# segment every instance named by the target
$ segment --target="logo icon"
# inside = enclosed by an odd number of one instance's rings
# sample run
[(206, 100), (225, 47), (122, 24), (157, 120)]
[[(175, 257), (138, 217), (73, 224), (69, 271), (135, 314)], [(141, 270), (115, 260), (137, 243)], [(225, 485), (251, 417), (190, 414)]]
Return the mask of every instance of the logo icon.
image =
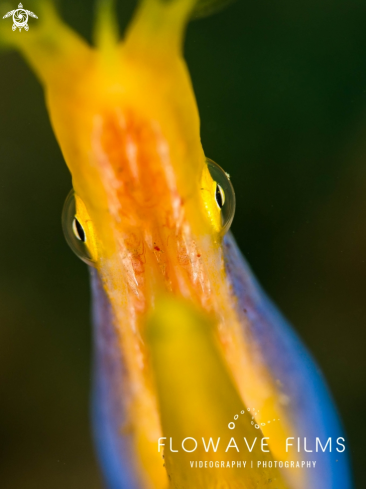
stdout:
[(13, 23), (12, 30), (15, 31), (18, 27), (20, 32), (24, 27), (25, 31), (29, 31), (28, 20), (28, 16), (34, 17), (34, 18), (38, 19), (38, 18), (33, 12), (24, 9), (22, 4), (20, 3), (19, 2), (18, 9), (10, 11), (3, 16), (3, 19), (7, 18), (11, 16), (13, 17)]
[[(251, 425), (253, 425), (255, 429), (259, 429), (267, 424), (267, 425), (271, 423), (271, 420), (267, 420), (266, 422), (255, 421), (261, 418), (260, 410), (255, 408), (247, 408), (247, 412), (251, 417)], [(230, 422), (227, 427), (231, 430), (233, 430), (236, 426), (234, 422)], [(234, 417), (235, 422), (239, 417), (237, 413)], [(242, 410), (240, 414), (246, 414), (246, 410)], [(280, 421), (280, 419), (273, 418), (273, 422), (278, 421)]]

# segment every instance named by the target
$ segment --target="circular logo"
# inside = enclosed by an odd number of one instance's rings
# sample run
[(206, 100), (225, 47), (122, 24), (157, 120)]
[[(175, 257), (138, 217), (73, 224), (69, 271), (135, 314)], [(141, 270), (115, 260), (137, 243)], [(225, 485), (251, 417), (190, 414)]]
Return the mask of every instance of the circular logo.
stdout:
[(14, 21), (13, 29), (14, 31), (17, 27), (20, 28), (24, 28), (28, 31), (28, 24), (27, 26), (28, 18), (28, 14), (25, 10), (20, 8), (20, 9), (15, 10), (13, 14), (13, 23)]

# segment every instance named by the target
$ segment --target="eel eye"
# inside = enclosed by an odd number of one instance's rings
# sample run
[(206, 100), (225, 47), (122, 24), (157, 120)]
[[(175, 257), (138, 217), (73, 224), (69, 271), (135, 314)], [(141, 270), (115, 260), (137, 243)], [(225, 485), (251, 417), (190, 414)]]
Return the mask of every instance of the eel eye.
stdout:
[(212, 160), (206, 157), (206, 163), (211, 177), (215, 184), (215, 203), (220, 213), (219, 220), (220, 218), (220, 234), (225, 234), (229, 229), (234, 217), (236, 201), (235, 198), (235, 193), (228, 174), (216, 163)]
[(68, 244), (74, 253), (88, 265), (95, 266), (95, 258), (93, 255), (93, 246), (92, 226), (87, 214), (85, 206), (79, 197), (75, 197), (75, 193), (72, 189), (65, 200), (62, 215), (62, 226), (65, 238)]
[(221, 186), (217, 183), (216, 184), (216, 189), (215, 196), (216, 202), (219, 208), (222, 209), (224, 205), (225, 201), (225, 194)]
[(76, 238), (85, 243), (86, 241), (86, 237), (84, 229), (77, 218), (75, 216), (73, 221), (72, 228), (72, 229)]

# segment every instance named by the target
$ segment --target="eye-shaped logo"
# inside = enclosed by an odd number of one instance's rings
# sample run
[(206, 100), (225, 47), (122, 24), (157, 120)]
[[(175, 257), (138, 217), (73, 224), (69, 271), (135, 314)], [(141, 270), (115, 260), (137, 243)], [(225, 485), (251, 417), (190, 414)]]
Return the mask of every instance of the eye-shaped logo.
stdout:
[[(254, 408), (247, 408), (247, 410), (243, 410), (239, 413), (242, 415), (248, 414), (251, 418), (251, 425), (253, 425), (255, 429), (259, 429), (267, 424), (274, 423), (272, 422), (280, 421), (280, 419), (276, 418), (264, 420), (261, 423), (261, 418), (260, 411)], [(236, 427), (234, 422), (230, 422), (227, 427), (232, 430)], [(234, 418), (235, 422), (239, 417), (239, 414), (235, 414)]]
[(21, 3), (18, 5), (18, 9), (10, 11), (3, 16), (3, 19), (7, 18), (11, 16), (13, 17), (13, 23), (12, 30), (15, 31), (18, 27), (20, 32), (24, 27), (25, 31), (29, 31), (28, 21), (28, 17), (30, 16), (35, 18), (38, 19), (38, 18), (33, 12), (24, 9), (22, 4)]

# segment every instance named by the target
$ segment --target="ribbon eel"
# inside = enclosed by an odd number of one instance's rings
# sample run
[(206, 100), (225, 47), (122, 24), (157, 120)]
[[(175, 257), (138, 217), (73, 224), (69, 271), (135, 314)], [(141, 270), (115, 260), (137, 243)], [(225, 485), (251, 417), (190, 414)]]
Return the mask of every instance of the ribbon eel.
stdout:
[(89, 265), (93, 300), (95, 358), (94, 363), (93, 422), (96, 445), (108, 489), (214, 489), (218, 488), (347, 489), (352, 487), (347, 458), (347, 446), (338, 417), (322, 375), (302, 343), (256, 281), (228, 229), (234, 216), (235, 196), (229, 177), (216, 163), (206, 157), (200, 142), (200, 121), (190, 78), (181, 50), (186, 24), (197, 5), (195, 0), (141, 0), (122, 41), (118, 33), (112, 2), (100, 1), (92, 47), (61, 21), (51, 3), (39, 1), (34, 8), (40, 19), (26, 32), (14, 33), (1, 26), (1, 41), (20, 50), (43, 84), (51, 123), (72, 177), (73, 189), (66, 200), (63, 215), (65, 237), (75, 253)]

